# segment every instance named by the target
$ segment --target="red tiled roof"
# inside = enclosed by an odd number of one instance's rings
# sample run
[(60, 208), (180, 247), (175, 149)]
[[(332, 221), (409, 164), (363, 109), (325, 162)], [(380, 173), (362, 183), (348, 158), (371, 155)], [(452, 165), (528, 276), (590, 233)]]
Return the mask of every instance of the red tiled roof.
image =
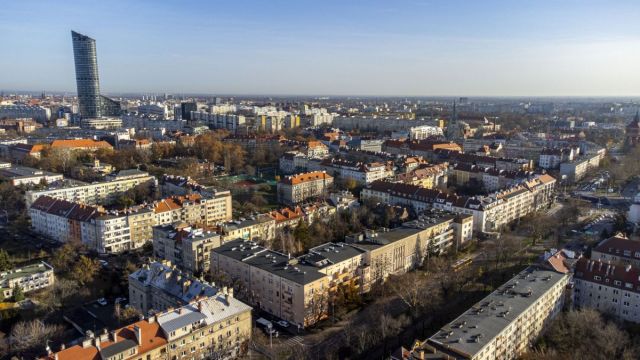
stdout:
[(598, 260), (590, 260), (586, 258), (580, 258), (576, 264), (574, 278), (617, 288), (640, 293), (640, 272), (635, 268), (630, 265), (622, 266), (618, 266)]
[[(617, 256), (627, 258), (634, 258), (636, 252), (640, 253), (640, 241), (631, 240), (619, 233), (614, 236), (604, 240), (599, 243), (593, 250), (598, 252)], [(624, 255), (624, 251), (628, 251), (630, 255)], [(640, 258), (635, 258), (639, 260)]]
[[(151, 323), (147, 320), (143, 320), (116, 330), (117, 341), (113, 342), (111, 338), (108, 340), (100, 343), (100, 348), (104, 349), (114, 344), (124, 340), (132, 340), (137, 342), (134, 326), (139, 327), (142, 335), (140, 343), (138, 346), (137, 353), (140, 356), (156, 348), (163, 346), (167, 344), (167, 340), (157, 322)], [(80, 345), (73, 346), (47, 357), (48, 359), (67, 360), (99, 360), (102, 358), (97, 348), (93, 344), (84, 348)]]
[(51, 143), (51, 147), (55, 149), (56, 148), (81, 149), (94, 149), (101, 148), (110, 149), (114, 148), (106, 141), (98, 141), (91, 139), (73, 139), (71, 140), (55, 140)]
[(320, 180), (330, 180), (334, 178), (322, 171), (313, 171), (315, 172), (304, 173), (286, 177), (279, 181), (284, 184), (295, 185), (300, 184), (306, 182)]

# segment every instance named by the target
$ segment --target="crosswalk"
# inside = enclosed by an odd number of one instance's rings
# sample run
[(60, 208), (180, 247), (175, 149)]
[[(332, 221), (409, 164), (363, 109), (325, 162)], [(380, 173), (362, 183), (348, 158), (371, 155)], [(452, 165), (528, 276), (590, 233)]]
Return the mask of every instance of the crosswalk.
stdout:
[(300, 346), (300, 345), (304, 346), (303, 338), (300, 336), (294, 336), (284, 341), (284, 344), (286, 344), (290, 346)]

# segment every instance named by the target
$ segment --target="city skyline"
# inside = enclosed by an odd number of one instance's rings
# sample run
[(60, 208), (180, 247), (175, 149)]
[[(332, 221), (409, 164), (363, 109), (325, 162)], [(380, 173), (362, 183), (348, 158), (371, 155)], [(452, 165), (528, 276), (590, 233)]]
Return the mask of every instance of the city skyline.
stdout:
[[(7, 70), (0, 88), (6, 90), (74, 92), (73, 54), (67, 39), (69, 30), (76, 30), (100, 41), (100, 76), (104, 93), (184, 93), (256, 95), (408, 96), (567, 97), (632, 97), (640, 95), (634, 85), (640, 81), (640, 71), (633, 66), (640, 58), (640, 22), (632, 20), (640, 7), (632, 2), (620, 1), (615, 6), (603, 1), (557, 3), (545, 1), (514, 6), (507, 2), (491, 1), (480, 4), (420, 1), (394, 3), (344, 4), (329, 2), (311, 7), (283, 2), (274, 5), (189, 2), (182, 6), (143, 2), (120, 7), (100, 3), (89, 7), (80, 2), (20, 4), (8, 3), (0, 17), (0, 28), (7, 36), (7, 46), (13, 50), (0, 59), (0, 67)], [(31, 21), (21, 21), (28, 14)]]

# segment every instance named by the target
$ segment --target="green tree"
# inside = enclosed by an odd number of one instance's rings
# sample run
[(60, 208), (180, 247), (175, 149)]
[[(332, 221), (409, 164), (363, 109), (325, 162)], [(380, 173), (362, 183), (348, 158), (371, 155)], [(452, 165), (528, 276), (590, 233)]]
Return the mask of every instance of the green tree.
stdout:
[(84, 285), (92, 281), (94, 277), (97, 273), (100, 266), (97, 260), (92, 259), (83, 255), (82, 254), (73, 267), (71, 277), (82, 285)]
[(16, 285), (13, 289), (13, 300), (14, 302), (18, 302), (24, 300), (25, 298), (24, 292), (23, 292), (22, 288), (18, 285)]
[(51, 263), (56, 271), (61, 272), (65, 272), (69, 270), (72, 263), (75, 258), (76, 254), (76, 247), (70, 243), (66, 243), (61, 247), (54, 252), (51, 259)]
[(310, 237), (309, 227), (306, 221), (300, 220), (293, 233), (295, 240), (301, 243), (306, 246), (309, 243)]
[(4, 271), (8, 270), (12, 268), (12, 263), (8, 253), (5, 249), (0, 249), (0, 271)]

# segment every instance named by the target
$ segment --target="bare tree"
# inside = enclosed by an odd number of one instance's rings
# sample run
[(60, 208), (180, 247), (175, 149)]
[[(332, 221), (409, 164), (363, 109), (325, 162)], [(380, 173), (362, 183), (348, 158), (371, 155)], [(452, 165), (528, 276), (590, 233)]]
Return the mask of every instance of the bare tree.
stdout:
[(36, 351), (36, 348), (41, 347), (46, 343), (46, 340), (56, 336), (60, 336), (63, 331), (63, 327), (59, 325), (54, 325), (46, 324), (39, 320), (32, 320), (30, 321), (22, 321), (15, 324), (11, 331), (11, 335), (10, 342), (12, 351), (23, 354)]

